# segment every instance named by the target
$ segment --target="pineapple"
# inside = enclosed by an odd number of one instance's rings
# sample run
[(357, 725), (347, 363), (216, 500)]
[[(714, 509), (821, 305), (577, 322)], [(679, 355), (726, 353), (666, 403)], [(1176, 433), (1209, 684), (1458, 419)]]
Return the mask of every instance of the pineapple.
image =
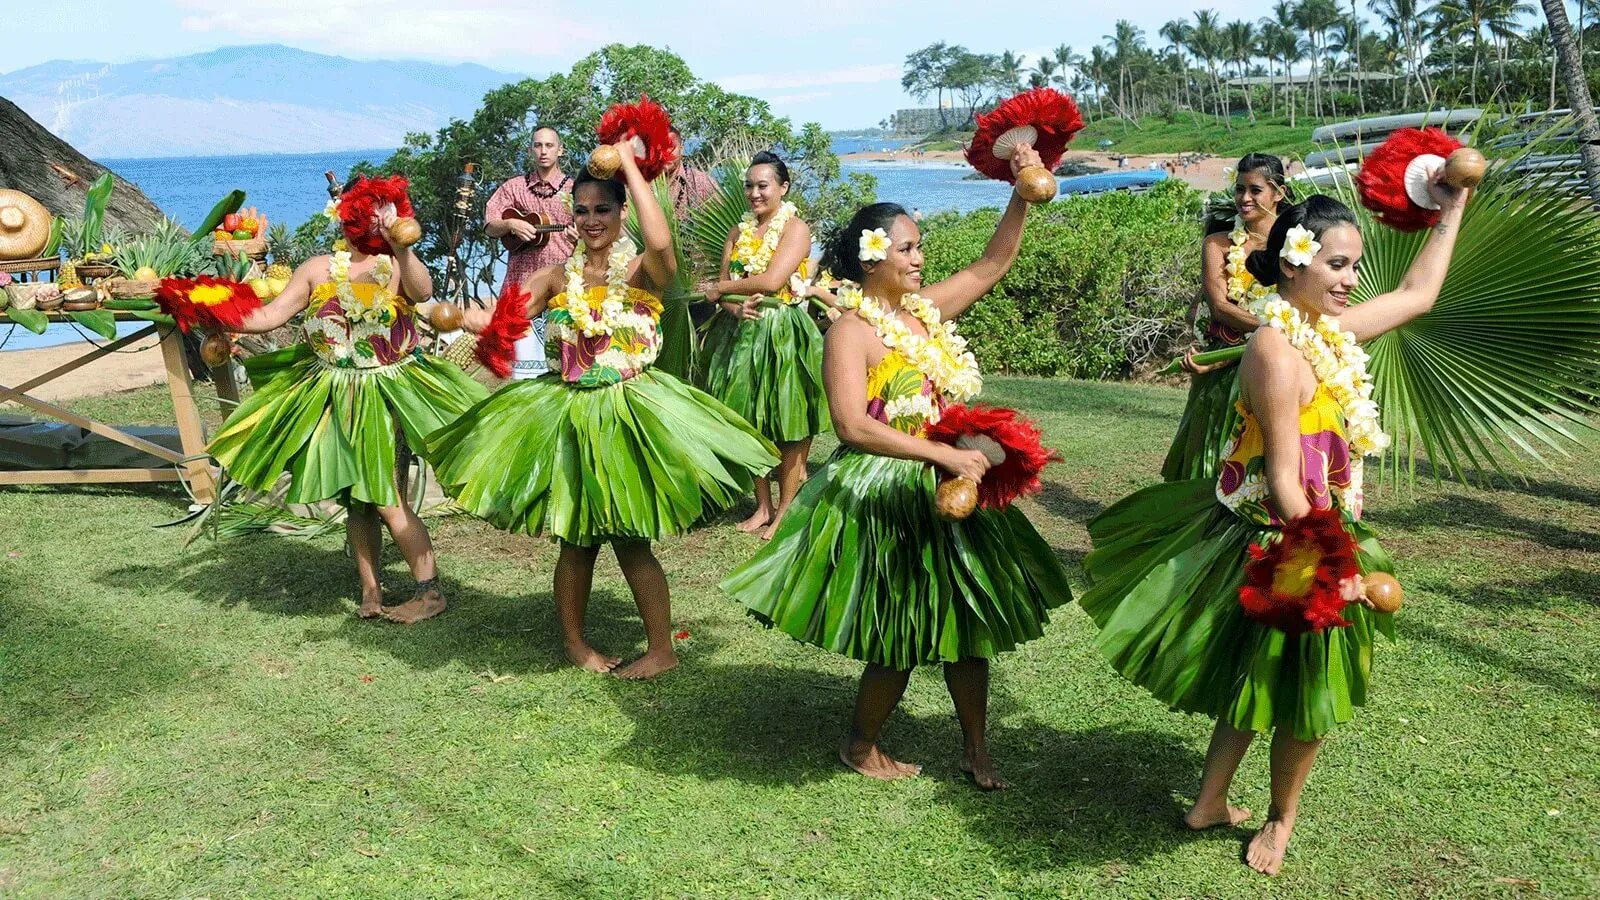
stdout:
[(292, 268), (297, 262), (294, 251), (294, 243), (285, 224), (280, 223), (270, 226), (267, 237), (268, 250), (274, 263), (267, 269), (266, 278), (288, 280), (292, 275)]
[(287, 280), (292, 277), (293, 272), (288, 265), (279, 262), (275, 262), (267, 268), (265, 277), (269, 279), (280, 279)]
[(69, 259), (61, 265), (57, 280), (57, 285), (62, 292), (84, 286), (76, 271), (77, 262)]

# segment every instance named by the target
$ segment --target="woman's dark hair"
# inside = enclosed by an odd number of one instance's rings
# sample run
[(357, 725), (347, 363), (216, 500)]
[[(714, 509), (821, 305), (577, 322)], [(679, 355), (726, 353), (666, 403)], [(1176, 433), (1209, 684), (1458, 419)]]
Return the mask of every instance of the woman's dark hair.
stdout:
[(587, 184), (595, 184), (600, 186), (611, 201), (619, 206), (624, 205), (626, 201), (626, 190), (624, 185), (621, 181), (614, 178), (603, 179), (593, 176), (585, 166), (579, 172), (575, 179), (573, 186), (573, 193), (574, 199), (580, 188)]
[(845, 226), (837, 232), (824, 254), (822, 266), (836, 276), (858, 283), (863, 280), (865, 273), (863, 264), (859, 257), (860, 237), (865, 232), (880, 228), (888, 232), (897, 218), (908, 215), (906, 209), (899, 204), (888, 202), (878, 202), (859, 209)]
[(765, 150), (757, 153), (753, 156), (747, 169), (760, 165), (771, 165), (777, 174), (780, 183), (786, 185), (790, 183), (790, 176), (788, 168), (784, 160), (774, 152)]
[[(1236, 176), (1257, 172), (1262, 173), (1269, 183), (1284, 191), (1284, 203), (1292, 203), (1295, 199), (1293, 191), (1287, 182), (1285, 167), (1281, 159), (1275, 155), (1253, 152), (1241, 157), (1235, 168)], [(1236, 214), (1230, 187), (1230, 192), (1225, 203), (1219, 197), (1217, 204), (1206, 209), (1204, 234), (1208, 237), (1213, 234), (1232, 231)]]
[(1271, 287), (1279, 282), (1281, 272), (1279, 261), (1289, 230), (1297, 226), (1306, 228), (1319, 238), (1330, 228), (1343, 224), (1355, 226), (1357, 222), (1355, 215), (1344, 203), (1330, 196), (1314, 194), (1301, 203), (1281, 209), (1268, 238), (1265, 249), (1253, 252), (1246, 258), (1246, 268), (1260, 284)]

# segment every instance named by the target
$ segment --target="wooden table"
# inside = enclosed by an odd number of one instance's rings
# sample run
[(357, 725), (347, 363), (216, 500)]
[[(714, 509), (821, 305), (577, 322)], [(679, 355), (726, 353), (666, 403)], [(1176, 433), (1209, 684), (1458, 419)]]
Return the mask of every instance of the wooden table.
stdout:
[[(115, 341), (87, 349), (83, 354), (51, 370), (12, 387), (4, 383), (5, 373), (0, 371), (0, 403), (10, 401), (136, 449), (172, 465), (154, 468), (125, 468), (0, 471), (0, 485), (39, 484), (137, 483), (186, 481), (198, 502), (209, 502), (215, 495), (217, 474), (205, 455), (206, 439), (179, 331), (175, 327), (148, 323), (146, 327)], [(181, 454), (59, 405), (30, 396), (28, 392), (154, 334), (158, 336), (182, 450)], [(237, 385), (227, 364), (211, 372), (225, 416), (238, 401)], [(117, 321), (144, 321), (127, 313), (116, 313)], [(70, 318), (52, 313), (51, 322), (72, 322)], [(9, 322), (0, 311), (0, 327), (21, 327)]]

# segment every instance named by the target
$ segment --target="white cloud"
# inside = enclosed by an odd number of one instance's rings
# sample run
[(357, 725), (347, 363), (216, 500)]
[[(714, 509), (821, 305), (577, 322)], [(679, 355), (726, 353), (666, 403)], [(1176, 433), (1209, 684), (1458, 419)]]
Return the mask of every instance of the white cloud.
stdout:
[(830, 70), (810, 71), (794, 74), (742, 74), (715, 79), (726, 90), (739, 93), (751, 93), (773, 90), (784, 90), (846, 84), (872, 84), (886, 82), (898, 82), (901, 76), (901, 66), (897, 63), (872, 65), (863, 65)]
[(281, 41), (336, 54), (388, 58), (418, 58), (509, 61), (537, 58), (564, 60), (582, 55), (575, 48), (595, 48), (617, 38), (616, 29), (566, 16), (546, 4), (525, 4), (508, 0), (485, 0), (452, 8), (430, 0), (282, 0), (268, 4), (221, 5), (211, 0), (178, 0), (178, 7), (189, 11), (180, 24), (185, 31), (220, 33), (255, 42)]
[(776, 95), (765, 98), (769, 104), (775, 107), (792, 106), (816, 101), (832, 97), (833, 93), (829, 91), (821, 91), (819, 92), (808, 92)]

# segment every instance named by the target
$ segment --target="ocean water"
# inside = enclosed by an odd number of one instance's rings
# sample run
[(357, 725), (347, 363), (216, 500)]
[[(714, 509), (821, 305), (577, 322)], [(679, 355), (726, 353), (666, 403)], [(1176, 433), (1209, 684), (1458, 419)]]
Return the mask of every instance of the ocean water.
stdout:
[[(247, 191), (245, 206), (256, 206), (272, 223), (283, 222), (293, 228), (323, 209), (327, 200), (325, 172), (331, 170), (342, 182), (354, 164), (364, 160), (382, 162), (392, 151), (379, 149), (322, 153), (128, 159), (110, 159), (101, 161), (119, 175), (137, 185), (159, 207), (185, 227), (195, 228), (221, 196), (236, 188)], [(1000, 182), (963, 180), (970, 169), (962, 164), (894, 160), (846, 162), (844, 171), (870, 173), (878, 179), (878, 197), (929, 213), (947, 209), (963, 211), (1004, 204), (1011, 188)], [(44, 335), (35, 335), (14, 325), (0, 325), (0, 350), (29, 349), (82, 339), (79, 330), (65, 325), (51, 326)], [(895, 149), (905, 142), (882, 139), (838, 138), (833, 144), (836, 154)]]

